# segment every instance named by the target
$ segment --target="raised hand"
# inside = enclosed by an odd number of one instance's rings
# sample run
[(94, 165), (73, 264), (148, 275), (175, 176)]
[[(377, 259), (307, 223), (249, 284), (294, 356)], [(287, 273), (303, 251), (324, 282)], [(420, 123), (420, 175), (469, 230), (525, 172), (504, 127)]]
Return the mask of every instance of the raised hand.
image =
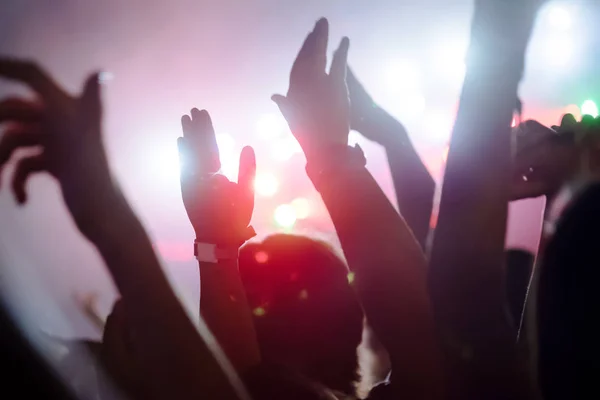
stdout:
[(350, 99), (351, 111), (351, 129), (356, 130), (368, 139), (376, 142), (384, 146), (391, 144), (397, 137), (407, 134), (402, 124), (377, 105), (353, 73), (348, 67), (346, 79)]
[(221, 164), (214, 130), (210, 116), (207, 111), (193, 108), (190, 116), (184, 115), (182, 119), (183, 137), (177, 138), (182, 168), (181, 173), (181, 187), (183, 200), (188, 216), (196, 234), (196, 239), (202, 242), (223, 245), (240, 245), (255, 234), (249, 226), (254, 206), (254, 192), (253, 185), (256, 172), (255, 154), (251, 147), (244, 147), (240, 157), (238, 184), (231, 182), (224, 176), (218, 173)]
[(596, 137), (593, 132), (596, 125), (594, 119), (586, 118), (578, 123), (572, 114), (565, 114), (562, 119), (560, 126), (554, 126), (550, 129), (533, 120), (525, 122), (515, 129), (517, 136), (517, 148), (513, 168), (512, 198), (517, 199), (535, 197), (544, 195), (551, 196), (557, 193), (564, 183), (582, 173), (582, 157), (586, 154), (593, 157), (588, 157), (590, 173), (594, 173), (594, 160)]
[(350, 122), (350, 105), (346, 83), (347, 57), (349, 45), (349, 39), (344, 36), (333, 57), (329, 73), (326, 72), (328, 35), (329, 28), (327, 19), (322, 18), (316, 24), (313, 30), (306, 38), (293, 65), (290, 76), (290, 83), (287, 96), (275, 95), (271, 98), (278, 106), (286, 119), (294, 135), (303, 149), (308, 161), (327, 152), (328, 147), (347, 146)]
[(100, 186), (109, 181), (108, 168), (101, 139), (101, 105), (97, 74), (90, 75), (85, 84), (82, 93), (74, 96), (67, 93), (40, 67), (33, 63), (0, 58), (0, 77), (24, 83), (35, 92), (36, 98), (32, 100), (19, 97), (4, 98), (0, 103), (0, 123), (5, 125), (4, 133), (0, 141), (0, 169), (5, 165), (17, 150), (28, 147), (36, 147), (41, 150), (38, 154), (20, 159), (17, 163), (12, 182), (12, 188), (18, 202), (22, 204), (26, 201), (25, 183), (33, 173), (47, 171), (59, 180), (66, 203), (78, 224), (82, 229), (80, 216), (93, 205), (95, 201), (90, 201), (100, 190)]

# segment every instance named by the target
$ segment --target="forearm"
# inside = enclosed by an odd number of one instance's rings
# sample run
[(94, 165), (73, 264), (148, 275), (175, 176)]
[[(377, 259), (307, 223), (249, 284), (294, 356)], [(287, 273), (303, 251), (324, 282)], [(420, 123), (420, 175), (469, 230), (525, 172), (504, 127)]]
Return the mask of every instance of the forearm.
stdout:
[[(213, 352), (216, 346), (208, 330), (201, 331), (202, 338), (179, 302), (162, 270), (151, 243), (140, 222), (118, 189), (114, 188), (101, 210), (97, 209), (90, 221), (96, 225), (90, 237), (104, 259), (119, 291), (126, 300), (124, 304), (127, 309), (128, 321), (133, 332), (141, 361), (151, 384), (159, 393), (180, 398), (197, 397), (206, 393), (218, 394), (233, 399), (239, 398), (231, 382), (237, 383), (233, 373), (222, 370), (223, 360), (219, 361)], [(210, 348), (206, 341), (212, 344)]]
[(425, 249), (433, 206), (436, 184), (414, 148), (405, 134), (386, 146), (386, 152), (398, 203), (399, 210), (422, 249)]
[(437, 350), (432, 317), (426, 285), (426, 272), (424, 255), (408, 228), (367, 170), (361, 170), (336, 173), (321, 181), (317, 187), (330, 213), (350, 268), (355, 274), (354, 284), (370, 324), (390, 354), (393, 367), (403, 372), (393, 379), (410, 394), (420, 398), (436, 398), (441, 386)]
[(369, 123), (361, 127), (368, 137), (376, 137), (381, 138), (380, 143), (385, 149), (395, 190), (399, 210), (419, 244), (424, 248), (429, 230), (429, 226), (433, 205), (435, 190), (435, 182), (426, 168), (411, 142), (407, 132), (403, 125), (382, 109), (378, 108), (372, 111), (373, 115), (369, 119)]
[(229, 260), (216, 263), (199, 262), (201, 289), (200, 313), (205, 322), (220, 344), (223, 350), (237, 371), (241, 372), (260, 363), (260, 356), (250, 309), (238, 270), (237, 260)]
[[(430, 285), (437, 316), (449, 356), (453, 387), (451, 397), (458, 398), (519, 398), (527, 396), (527, 385), (521, 379), (515, 345), (515, 338), (505, 313), (503, 272), (504, 244), (511, 175), (511, 147), (510, 124), (523, 68), (525, 51), (533, 18), (532, 14), (508, 7), (509, 2), (479, 2), (488, 9), (477, 7), (473, 27), (471, 56), (461, 96), (461, 100), (450, 148), (444, 180), (439, 216), (430, 262)], [(513, 27), (508, 33), (503, 25)]]
[[(492, 314), (497, 316), (502, 312), (504, 243), (511, 177), (511, 147), (510, 124), (524, 65), (525, 51), (534, 15), (530, 10), (515, 10), (512, 3), (481, 1), (476, 8), (473, 24), (469, 64), (463, 87), (459, 109), (451, 143), (445, 174), (437, 227), (430, 262), (432, 290), (436, 303), (448, 311), (440, 313), (440, 317), (464, 318), (452, 323), (457, 327), (461, 326), (482, 339), (483, 328), (490, 335), (496, 335), (497, 327), (480, 324)], [(508, 34), (504, 25), (513, 26)]]

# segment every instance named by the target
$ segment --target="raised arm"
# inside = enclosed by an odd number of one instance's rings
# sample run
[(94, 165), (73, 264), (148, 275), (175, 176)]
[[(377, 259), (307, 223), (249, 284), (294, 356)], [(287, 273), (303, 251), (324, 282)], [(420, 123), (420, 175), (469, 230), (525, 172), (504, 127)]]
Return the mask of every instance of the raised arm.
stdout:
[(324, 200), (333, 221), (350, 268), (355, 274), (354, 284), (371, 326), (390, 354), (393, 369), (397, 368), (398, 374), (393, 376), (393, 385), (399, 395), (408, 398), (434, 399), (442, 396), (442, 382), (432, 316), (426, 286), (426, 271), (423, 253), (406, 225), (365, 167), (365, 160), (361, 150), (347, 147), (349, 128), (349, 102), (345, 79), (349, 38), (344, 38), (334, 56), (329, 75), (325, 71), (328, 30), (327, 20), (321, 18), (306, 39), (292, 68), (289, 91), (286, 97), (278, 95), (273, 97), (303, 149), (307, 159), (307, 172)]
[(472, 28), (470, 54), (457, 118), (451, 142), (444, 180), (439, 216), (430, 261), (430, 276), (431, 292), (449, 363), (447, 369), (452, 372), (449, 383), (451, 387), (450, 398), (523, 398), (527, 396), (526, 387), (519, 382), (514, 333), (511, 329), (504, 309), (503, 260), (508, 202), (510, 198), (511, 160), (511, 143), (510, 126), (519, 82), (523, 73), (525, 53), (538, 2), (534, 0), (525, 2), (480, 0), (476, 2)]
[(251, 147), (244, 148), (241, 155), (238, 183), (233, 183), (218, 173), (220, 166), (219, 151), (211, 119), (206, 110), (192, 109), (191, 116), (182, 116), (183, 137), (178, 139), (182, 169), (181, 174), (182, 197), (187, 213), (196, 235), (194, 246), (199, 265), (201, 290), (200, 313), (236, 369), (240, 372), (259, 363), (260, 357), (250, 310), (238, 271), (238, 248), (254, 234), (253, 228), (249, 227), (254, 205), (254, 194), (253, 185), (256, 168), (255, 154)]
[(199, 332), (187, 315), (167, 281), (144, 228), (122, 194), (116, 182), (112, 179), (102, 141), (101, 128), (101, 104), (97, 74), (87, 80), (81, 96), (72, 96), (63, 91), (46, 73), (34, 64), (0, 58), (0, 76), (25, 83), (33, 89), (38, 97), (36, 102), (15, 97), (0, 102), (0, 122), (11, 124), (0, 141), (0, 165), (4, 165), (14, 151), (27, 146), (36, 146), (41, 150), (38, 154), (20, 159), (16, 165), (12, 187), (20, 204), (26, 202), (25, 182), (33, 172), (47, 171), (57, 178), (66, 204), (78, 228), (96, 247), (103, 258), (121, 295), (126, 299), (125, 307), (146, 382), (158, 398), (215, 398), (238, 399), (246, 397), (244, 392), (208, 330), (204, 327)]
[(412, 144), (405, 127), (388, 113), (376, 104), (349, 68), (346, 79), (350, 98), (351, 110), (351, 129), (356, 130), (367, 138), (376, 142), (383, 146), (386, 152), (400, 213), (423, 249), (425, 249), (433, 206), (436, 184)]

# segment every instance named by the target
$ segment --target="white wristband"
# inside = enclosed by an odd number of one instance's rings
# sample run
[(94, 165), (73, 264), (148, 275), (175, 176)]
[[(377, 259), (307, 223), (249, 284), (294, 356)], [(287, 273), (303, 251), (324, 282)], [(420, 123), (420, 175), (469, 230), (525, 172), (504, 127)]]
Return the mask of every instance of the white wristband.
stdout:
[(223, 248), (213, 244), (197, 242), (194, 242), (194, 253), (197, 260), (201, 262), (213, 263), (217, 263), (221, 260), (234, 260), (238, 258), (238, 254), (239, 250), (237, 247), (231, 247)]

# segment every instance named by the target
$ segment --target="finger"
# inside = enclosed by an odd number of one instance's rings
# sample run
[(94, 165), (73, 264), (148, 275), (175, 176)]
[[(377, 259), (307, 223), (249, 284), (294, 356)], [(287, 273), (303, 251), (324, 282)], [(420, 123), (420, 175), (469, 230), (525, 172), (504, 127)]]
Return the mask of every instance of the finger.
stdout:
[(188, 141), (190, 148), (190, 156), (195, 158), (194, 163), (197, 167), (199, 173), (206, 174), (212, 174), (217, 172), (221, 167), (219, 149), (217, 144), (216, 137), (211, 118), (209, 114), (206, 110), (199, 110), (195, 108), (191, 110), (191, 129), (188, 133)]
[(288, 122), (289, 124), (291, 115), (290, 111), (289, 103), (288, 99), (284, 96), (277, 94), (276, 94), (271, 97), (271, 99), (278, 107), (280, 111), (283, 116)]
[(327, 18), (322, 18), (317, 21), (314, 29), (315, 37), (315, 50), (313, 54), (313, 65), (315, 73), (324, 73), (326, 68), (327, 60), (327, 51), (329, 31), (329, 24)]
[(316, 33), (313, 31), (306, 37), (296, 58), (293, 64), (290, 76), (290, 87), (302, 85), (307, 77), (310, 76), (311, 69), (310, 66), (310, 55), (314, 52), (314, 48), (316, 44)]
[(40, 67), (36, 63), (25, 61), (16, 60), (4, 58), (0, 58), (0, 77), (21, 82), (27, 85), (40, 95), (46, 101), (51, 103), (56, 102), (61, 102), (69, 98), (68, 94), (64, 92), (60, 86)]
[(347, 67), (346, 72), (346, 81), (350, 98), (353, 107), (376, 107), (375, 103), (370, 96), (366, 91), (363, 86), (358, 80), (353, 72), (350, 67)]
[(30, 122), (37, 122), (42, 119), (43, 111), (43, 107), (38, 102), (26, 100), (14, 97), (4, 99), (0, 103), (0, 124), (7, 121)]
[(350, 67), (347, 67), (346, 74), (346, 80), (350, 93), (357, 92), (361, 89), (362, 89), (362, 85), (361, 85), (352, 71)]
[(99, 73), (93, 73), (87, 78), (82, 92), (80, 106), (81, 104), (81, 112), (83, 120), (92, 124), (97, 124), (100, 122), (102, 110), (101, 99)]
[(31, 174), (42, 171), (46, 169), (46, 162), (44, 157), (40, 153), (40, 155), (24, 158), (17, 163), (13, 177), (12, 185), (12, 189), (18, 203), (23, 204), (26, 202), (27, 198), (25, 186), (27, 180)]
[(41, 144), (42, 136), (37, 127), (33, 126), (22, 125), (20, 124), (7, 129), (4, 133), (0, 140), (0, 168), (8, 161), (15, 150), (24, 147), (36, 146)]
[(189, 136), (191, 131), (192, 131), (192, 121), (190, 116), (188, 115), (183, 115), (181, 118), (182, 131), (184, 136), (185, 137)]
[(349, 41), (348, 37), (343, 37), (338, 48), (335, 52), (333, 57), (332, 64), (330, 70), (330, 76), (337, 84), (346, 86), (347, 56), (348, 58)]
[(254, 208), (254, 182), (256, 174), (256, 161), (254, 149), (250, 146), (246, 146), (241, 151), (238, 176), (238, 185), (240, 200), (240, 208), (243, 219), (249, 222)]

